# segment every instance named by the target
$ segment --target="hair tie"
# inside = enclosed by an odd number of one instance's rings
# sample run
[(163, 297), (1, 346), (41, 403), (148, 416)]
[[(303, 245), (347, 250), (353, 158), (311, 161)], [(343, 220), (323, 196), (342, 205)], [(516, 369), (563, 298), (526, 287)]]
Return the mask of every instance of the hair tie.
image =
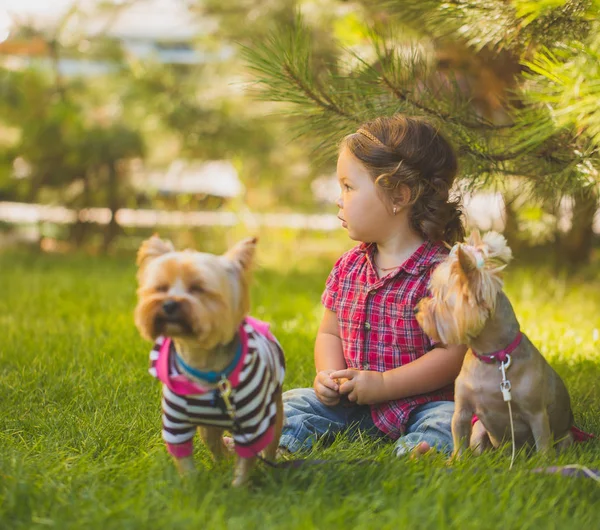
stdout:
[(459, 247), (464, 247), (470, 250), (474, 255), (476, 262), (476, 267), (479, 269), (483, 269), (485, 266), (485, 261), (488, 256), (488, 250), (484, 247), (477, 247), (463, 243), (457, 242), (450, 250), (450, 256), (454, 256), (457, 252)]
[(382, 147), (386, 147), (384, 143), (379, 140), (378, 138), (368, 131), (364, 129), (361, 128), (357, 130), (357, 133), (361, 134), (368, 138), (375, 143)]

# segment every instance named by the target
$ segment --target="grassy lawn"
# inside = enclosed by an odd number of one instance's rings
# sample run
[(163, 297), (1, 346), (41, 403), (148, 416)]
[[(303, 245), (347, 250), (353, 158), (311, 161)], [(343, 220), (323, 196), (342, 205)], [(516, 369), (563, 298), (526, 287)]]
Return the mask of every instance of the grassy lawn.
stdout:
[[(600, 524), (600, 485), (591, 479), (534, 474), (530, 471), (537, 466), (576, 463), (600, 468), (600, 441), (576, 447), (557, 457), (520, 456), (510, 472), (508, 456), (497, 453), (466, 460), (449, 469), (441, 457), (415, 462), (391, 458), (389, 444), (338, 439), (332, 447), (316, 449), (309, 457), (348, 460), (367, 457), (377, 461), (369, 465), (329, 464), (290, 470), (258, 469), (251, 488), (237, 492), (228, 487), (233, 467), (210, 463), (207, 452), (196, 443), (196, 456), (201, 472), (194, 480), (183, 481), (177, 476), (160, 437), (159, 384), (147, 374), (149, 346), (138, 335), (131, 318), (135, 302), (134, 259), (109, 259), (78, 256), (44, 256), (11, 252), (0, 256), (0, 406), (0, 528), (106, 529), (111, 528), (240, 528), (327, 528), (342, 529), (453, 528), (500, 529), (598, 528)], [(549, 271), (515, 265), (508, 270), (507, 287), (523, 328), (565, 380), (571, 393), (576, 421), (584, 429), (600, 434), (600, 276), (592, 274), (584, 280), (557, 277)], [(286, 390), (312, 383), (312, 342), (321, 313), (319, 298), (331, 262), (324, 259), (306, 272), (259, 269), (254, 280), (253, 316), (270, 321), (284, 348), (288, 362)]]

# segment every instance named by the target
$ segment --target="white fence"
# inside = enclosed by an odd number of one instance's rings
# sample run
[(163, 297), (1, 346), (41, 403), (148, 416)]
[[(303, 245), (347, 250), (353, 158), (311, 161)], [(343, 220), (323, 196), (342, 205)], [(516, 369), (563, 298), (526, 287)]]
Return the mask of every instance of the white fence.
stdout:
[[(176, 211), (119, 209), (116, 214), (116, 220), (120, 225), (128, 227), (183, 226), (199, 227), (204, 226), (235, 226), (241, 224), (249, 226), (265, 226), (328, 231), (339, 229), (341, 223), (334, 214), (289, 214), (241, 212), (197, 211), (186, 212)], [(0, 202), (0, 221), (16, 224), (35, 224), (41, 222), (49, 222), (59, 224), (71, 224), (78, 220), (105, 225), (111, 221), (111, 211), (107, 208), (94, 208), (84, 209), (78, 212), (61, 206), (50, 206), (35, 204), (8, 202)]]
[[(250, 227), (262, 226), (327, 231), (340, 229), (340, 223), (335, 214), (265, 213), (258, 213), (247, 210), (237, 212), (217, 211), (192, 211), (188, 212), (141, 209), (119, 209), (116, 214), (116, 220), (122, 226), (135, 227), (187, 226), (191, 227), (210, 226), (229, 226), (244, 225)], [(111, 211), (106, 208), (91, 208), (77, 211), (63, 207), (11, 202), (0, 202), (0, 221), (16, 224), (36, 224), (40, 222), (47, 222), (59, 224), (71, 224), (78, 220), (105, 225), (111, 221)], [(479, 193), (473, 195), (463, 194), (464, 209), (468, 224), (484, 230), (492, 229), (502, 231), (504, 227), (504, 206), (500, 193)], [(565, 203), (559, 224), (562, 230), (569, 229), (571, 216), (571, 205)], [(600, 211), (595, 215), (594, 232), (600, 235)]]

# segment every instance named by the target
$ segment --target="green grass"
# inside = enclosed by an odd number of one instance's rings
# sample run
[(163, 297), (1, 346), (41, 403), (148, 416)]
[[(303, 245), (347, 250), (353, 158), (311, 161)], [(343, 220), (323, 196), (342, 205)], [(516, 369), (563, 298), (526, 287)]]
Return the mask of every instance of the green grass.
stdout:
[[(519, 456), (513, 470), (508, 471), (508, 457), (499, 453), (468, 459), (449, 469), (441, 457), (415, 462), (390, 457), (390, 444), (338, 439), (332, 447), (316, 449), (309, 457), (342, 460), (375, 458), (376, 464), (307, 466), (296, 470), (258, 469), (251, 488), (237, 492), (228, 487), (233, 471), (229, 464), (212, 465), (205, 450), (197, 443), (196, 456), (201, 474), (185, 482), (177, 476), (160, 438), (159, 384), (147, 374), (149, 344), (140, 339), (131, 319), (135, 298), (133, 258), (106, 259), (77, 256), (48, 256), (11, 252), (0, 257), (0, 529), (41, 528), (78, 529), (141, 528), (258, 528), (342, 528), (346, 529), (447, 528), (598, 528), (600, 517), (600, 484), (589, 479), (533, 474), (529, 470), (541, 465), (577, 463), (600, 468), (600, 441), (573, 448), (558, 457)], [(548, 271), (516, 266), (508, 270), (507, 289), (525, 330), (565, 380), (571, 393), (577, 423), (586, 430), (600, 433), (600, 282), (594, 274), (585, 281), (554, 276)], [(319, 297), (331, 261), (316, 262), (309, 272), (261, 270), (255, 274), (252, 315), (270, 321), (287, 354), (287, 389), (312, 383), (312, 342), (320, 315)]]

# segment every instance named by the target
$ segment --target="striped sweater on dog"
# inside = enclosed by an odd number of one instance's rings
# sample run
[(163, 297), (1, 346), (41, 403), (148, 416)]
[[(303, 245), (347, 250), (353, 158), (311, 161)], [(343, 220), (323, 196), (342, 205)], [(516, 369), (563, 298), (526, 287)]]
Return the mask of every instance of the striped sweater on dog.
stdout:
[(178, 366), (174, 344), (169, 338), (158, 337), (150, 354), (150, 374), (159, 379), (163, 384), (162, 410), (163, 436), (169, 452), (179, 458), (191, 455), (193, 450), (193, 437), (198, 426), (214, 426), (232, 431), (237, 455), (246, 458), (253, 457), (265, 448), (273, 439), (276, 414), (276, 397), (282, 386), (285, 368), (283, 353), (279, 343), (269, 330), (266, 323), (247, 317), (239, 328), (239, 336), (242, 349), (240, 359), (227, 376), (232, 388), (230, 399), (235, 408), (235, 423), (227, 413), (217, 389), (202, 387), (198, 381), (183, 374)]

